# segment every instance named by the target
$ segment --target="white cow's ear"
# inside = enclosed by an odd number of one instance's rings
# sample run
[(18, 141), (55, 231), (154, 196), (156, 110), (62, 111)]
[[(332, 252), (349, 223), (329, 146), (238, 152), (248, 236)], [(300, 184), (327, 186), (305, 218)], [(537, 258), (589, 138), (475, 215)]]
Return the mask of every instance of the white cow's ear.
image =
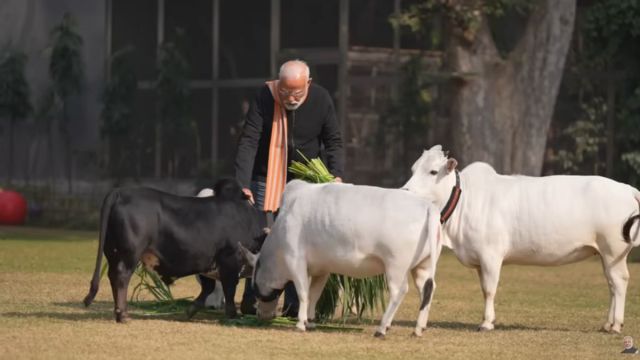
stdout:
[(456, 169), (456, 168), (458, 164), (457, 160), (453, 158), (451, 158), (447, 160), (446, 167), (447, 173), (449, 173)]
[(241, 253), (243, 258), (247, 264), (248, 265), (252, 267), (255, 267), (258, 255), (254, 254), (243, 246), (242, 244), (239, 244)]
[(442, 146), (439, 144), (433, 146), (427, 151), (440, 151), (442, 150)]

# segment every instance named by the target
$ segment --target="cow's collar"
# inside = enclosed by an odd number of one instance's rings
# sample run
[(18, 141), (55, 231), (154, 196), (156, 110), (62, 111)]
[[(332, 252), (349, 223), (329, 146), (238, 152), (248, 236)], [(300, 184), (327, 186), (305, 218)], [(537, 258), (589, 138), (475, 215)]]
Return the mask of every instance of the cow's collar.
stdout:
[(460, 179), (458, 170), (455, 170), (456, 182), (455, 186), (452, 188), (450, 196), (445, 206), (441, 212), (441, 217), (440, 221), (442, 225), (450, 218), (458, 203), (461, 195)]

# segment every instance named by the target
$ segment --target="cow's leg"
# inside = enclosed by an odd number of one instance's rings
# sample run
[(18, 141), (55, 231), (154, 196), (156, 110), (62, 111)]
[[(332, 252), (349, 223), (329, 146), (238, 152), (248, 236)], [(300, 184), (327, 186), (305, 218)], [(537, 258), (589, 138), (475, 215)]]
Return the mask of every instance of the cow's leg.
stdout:
[(383, 338), (392, 322), (394, 316), (408, 289), (407, 272), (396, 271), (386, 272), (387, 283), (389, 291), (389, 304), (383, 315), (380, 326), (373, 336)]
[[(605, 273), (610, 286), (611, 291), (613, 295), (613, 311), (610, 307), (608, 323), (603, 327), (608, 331), (616, 333), (620, 333), (624, 322), (625, 301), (629, 275), (626, 259), (626, 256), (622, 259), (603, 259), (605, 269)], [(613, 320), (611, 316), (612, 311), (613, 313)], [(607, 327), (611, 324), (609, 328)]]
[(321, 275), (312, 277), (309, 289), (309, 294), (308, 319), (307, 328), (314, 328), (316, 323), (314, 323), (316, 312), (316, 306), (328, 279), (329, 279), (330, 274), (325, 274)]
[(479, 327), (478, 331), (494, 330), (495, 314), (494, 303), (502, 265), (500, 260), (494, 260), (492, 261), (483, 261), (479, 269), (478, 267), (478, 272), (485, 301), (485, 305), (484, 318), (482, 323)]
[(428, 261), (422, 263), (412, 270), (412, 277), (413, 275), (415, 285), (420, 295), (420, 308), (415, 330), (414, 331), (414, 335), (418, 336), (422, 336), (422, 332), (426, 329), (427, 325), (431, 302), (436, 286), (435, 282), (433, 278), (433, 274), (430, 274)]
[(187, 317), (190, 319), (199, 311), (205, 307), (205, 303), (206, 299), (215, 289), (216, 281), (207, 277), (198, 274), (197, 277), (201, 286), (201, 291), (197, 298), (195, 299), (187, 310)]
[(123, 261), (119, 261), (114, 264), (109, 264), (108, 274), (112, 289), (114, 301), (114, 313), (116, 322), (125, 323), (130, 319), (127, 310), (127, 292), (129, 283), (134, 270), (131, 266), (127, 266)]
[(603, 271), (607, 280), (608, 287), (610, 295), (610, 304), (606, 322), (602, 327), (602, 331), (606, 332), (610, 332), (614, 322), (615, 302), (614, 289), (613, 284), (609, 277), (607, 270), (607, 266), (605, 262), (604, 257), (601, 256)]
[(221, 282), (225, 299), (225, 315), (229, 318), (234, 318), (237, 316), (237, 312), (235, 304), (235, 294), (237, 285), (239, 281), (238, 274), (239, 269), (233, 268), (228, 268), (225, 266), (220, 266), (220, 272)]
[(307, 274), (305, 268), (305, 271), (298, 271), (293, 281), (298, 295), (299, 303), (298, 318), (298, 322), (296, 326), (298, 330), (305, 331), (308, 320), (307, 316), (309, 307), (309, 278)]

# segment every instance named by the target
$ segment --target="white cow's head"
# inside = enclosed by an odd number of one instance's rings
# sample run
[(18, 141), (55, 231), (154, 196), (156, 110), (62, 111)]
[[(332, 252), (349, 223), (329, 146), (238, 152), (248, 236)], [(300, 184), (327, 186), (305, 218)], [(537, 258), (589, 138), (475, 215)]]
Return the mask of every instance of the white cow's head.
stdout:
[(441, 207), (445, 205), (451, 193), (451, 188), (456, 185), (455, 170), (457, 166), (457, 161), (453, 158), (448, 158), (442, 150), (441, 145), (434, 145), (430, 150), (425, 150), (420, 158), (416, 161), (412, 167), (412, 176), (406, 184), (402, 188), (432, 200)]
[(257, 300), (258, 298), (257, 315), (260, 320), (269, 320), (275, 318), (278, 300), (284, 288), (284, 282), (281, 287), (273, 287), (273, 283), (272, 274), (261, 265), (260, 254), (254, 254), (240, 244), (241, 252), (247, 264), (253, 268), (252, 280), (252, 284)]

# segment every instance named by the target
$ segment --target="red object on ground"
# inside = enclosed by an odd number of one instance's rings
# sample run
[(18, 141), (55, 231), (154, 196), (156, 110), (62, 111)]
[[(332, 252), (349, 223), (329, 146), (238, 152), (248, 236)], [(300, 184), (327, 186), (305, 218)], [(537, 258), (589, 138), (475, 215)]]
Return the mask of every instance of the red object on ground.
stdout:
[(20, 225), (24, 223), (27, 212), (27, 203), (22, 195), (14, 191), (6, 191), (0, 190), (0, 225)]

